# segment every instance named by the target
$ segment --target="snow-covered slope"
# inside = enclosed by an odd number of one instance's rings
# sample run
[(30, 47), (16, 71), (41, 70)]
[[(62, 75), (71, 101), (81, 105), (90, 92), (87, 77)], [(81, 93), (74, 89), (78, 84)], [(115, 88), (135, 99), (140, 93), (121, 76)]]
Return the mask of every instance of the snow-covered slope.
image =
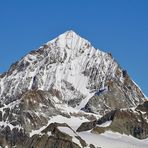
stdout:
[(118, 133), (114, 133), (110, 131), (106, 132), (102, 134), (98, 135), (99, 134), (95, 134), (88, 132), (81, 132), (79, 135), (85, 140), (89, 143), (92, 143), (93, 140), (93, 144), (97, 147), (97, 146), (103, 148), (141, 148), (139, 147), (143, 148), (147, 148), (148, 146), (148, 139), (140, 140), (135, 138), (131, 136), (128, 136), (123, 134), (123, 135)]

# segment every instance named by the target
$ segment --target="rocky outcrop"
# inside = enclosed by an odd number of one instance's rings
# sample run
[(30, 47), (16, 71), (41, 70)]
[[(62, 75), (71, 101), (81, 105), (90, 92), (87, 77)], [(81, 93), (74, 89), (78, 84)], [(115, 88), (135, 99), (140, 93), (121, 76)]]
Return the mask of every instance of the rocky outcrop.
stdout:
[(137, 106), (136, 109), (137, 110), (144, 112), (146, 114), (148, 114), (148, 101), (147, 99), (144, 103)]
[(42, 126), (47, 124), (49, 119), (51, 118), (48, 118), (56, 115), (60, 113), (56, 107), (55, 109), (54, 103), (56, 102), (54, 102), (52, 94), (49, 94), (51, 93), (40, 90), (31, 90), (26, 92), (21, 96), (20, 95), (20, 99), (12, 102), (12, 103), (9, 104), (1, 107), (0, 109), (1, 116), (0, 114), (1, 121), (9, 121), (9, 124), (15, 127), (15, 126), (19, 126), (23, 128), (26, 132), (30, 132), (30, 131), (38, 128)]
[(86, 122), (82, 123), (78, 129), (75, 131), (79, 132), (86, 131), (93, 129), (96, 125), (97, 121), (95, 120), (96, 121)]
[[(112, 124), (111, 122), (110, 126), (106, 127), (103, 128), (105, 132), (105, 130), (111, 130), (115, 132), (118, 132), (122, 134), (132, 135), (133, 136), (140, 139), (144, 139), (148, 137), (148, 109), (147, 102), (143, 103), (145, 104), (138, 105), (136, 109), (125, 109), (115, 110), (110, 112), (100, 119), (100, 120), (96, 123), (101, 124), (110, 120), (112, 120)], [(97, 128), (93, 129), (93, 132), (101, 132), (99, 131), (103, 129), (99, 127), (95, 127)]]
[(23, 142), (27, 140), (29, 138), (28, 136), (23, 129), (16, 128), (18, 127), (11, 129), (10, 127), (12, 126), (8, 125), (6, 127), (2, 126), (4, 127), (0, 129), (0, 146), (4, 147), (7, 146), (8, 148), (12, 148), (13, 146), (15, 147), (17, 145), (23, 145)]
[(67, 116), (69, 115), (65, 113), (61, 113), (54, 105), (55, 105), (55, 100), (53, 100), (53, 98), (55, 90), (51, 91), (53, 93), (40, 90), (32, 90), (25, 92), (21, 97), (20, 95), (20, 100), (13, 101), (13, 102), (7, 105), (1, 105), (0, 112), (0, 145), (3, 146), (7, 145), (11, 147), (17, 145), (18, 145), (27, 139), (28, 139), (29, 133), (33, 130), (39, 129), (41, 127), (47, 124), (51, 117), (54, 116), (61, 114), (63, 116), (69, 117)]
[(45, 129), (38, 133), (37, 133), (30, 137), (26, 135), (23, 134), (22, 131), (18, 131), (17, 129), (10, 130), (9, 127), (6, 127), (5, 130), (1, 131), (1, 133), (4, 133), (4, 131), (6, 136), (7, 134), (7, 137), (0, 137), (0, 146), (4, 147), (6, 146), (9, 148), (15, 147), (18, 148), (42, 148), (40, 147), (47, 148), (82, 148), (87, 147), (94, 148), (96, 147), (92, 144), (88, 144), (80, 137), (77, 134), (73, 129), (66, 124), (64, 122), (63, 124), (57, 123), (51, 123), (50, 125), (45, 128)]
[[(128, 75), (128, 74), (125, 75), (123, 79), (123, 82), (119, 81), (119, 74), (117, 73), (115, 78), (105, 83), (107, 83), (106, 85), (108, 86), (107, 91), (104, 91), (99, 94), (96, 94), (91, 98), (83, 109), (85, 111), (94, 113), (98, 113), (98, 112), (102, 115), (103, 115), (110, 111), (115, 109), (126, 108), (134, 107), (139, 104), (143, 103), (144, 100), (140, 98), (144, 98), (143, 94), (142, 96), (141, 94), (141, 90), (138, 89), (138, 88), (133, 82)], [(138, 99), (133, 100), (135, 99), (133, 99), (129, 97), (134, 96), (135, 92), (137, 93), (137, 97)]]
[(78, 136), (74, 130), (73, 130), (66, 124), (52, 123), (39, 134), (41, 135), (33, 135), (30, 139), (26, 141), (25, 146), (25, 148), (32, 148), (30, 147), (36, 148), (40, 147), (49, 148), (82, 148), (88, 146), (88, 147), (92, 147), (94, 145), (89, 146), (82, 138)]

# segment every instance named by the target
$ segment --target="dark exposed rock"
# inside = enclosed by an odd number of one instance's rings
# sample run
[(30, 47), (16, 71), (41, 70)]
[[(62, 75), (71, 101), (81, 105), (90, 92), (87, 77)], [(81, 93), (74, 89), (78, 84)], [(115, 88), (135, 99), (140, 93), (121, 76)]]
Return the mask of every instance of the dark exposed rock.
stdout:
[(59, 114), (60, 112), (54, 107), (52, 99), (50, 100), (51, 95), (50, 93), (39, 90), (32, 90), (27, 92), (22, 96), (22, 99), (20, 105), (21, 111), (20, 115), (21, 114), (20, 118), (22, 123), (21, 123), (26, 130), (27, 131), (31, 131), (32, 129), (36, 129), (42, 126), (47, 124), (47, 123), (50, 118), (45, 118), (41, 113), (40, 117), (37, 113), (43, 112), (47, 117), (50, 117)]
[[(61, 124), (57, 123), (53, 123), (48, 126), (48, 127), (43, 130), (41, 135), (34, 135), (26, 141), (25, 148), (29, 148), (34, 147), (32, 148), (37, 148), (41, 146), (45, 148), (82, 148), (87, 146), (86, 142), (80, 137), (66, 124), (65, 123)], [(80, 143), (81, 145), (76, 144), (78, 143), (73, 142), (71, 135), (66, 134), (66, 133), (59, 130), (58, 127), (66, 127), (73, 131), (76, 135), (75, 137)], [(90, 147), (96, 148), (92, 145)], [(52, 134), (47, 134), (50, 132)]]
[(80, 125), (80, 126), (77, 130), (77, 132), (87, 131), (93, 129), (96, 125), (97, 121), (94, 121), (90, 122), (85, 122)]
[(91, 108), (91, 104), (90, 106), (89, 101), (85, 106), (84, 108), (81, 108), (82, 111), (90, 113), (94, 113), (93, 112)]
[(123, 77), (126, 77), (127, 75), (127, 71), (126, 70), (122, 70)]
[(113, 120), (116, 112), (118, 110), (114, 110), (110, 111), (109, 113), (107, 113), (97, 121), (97, 124), (100, 125), (107, 121)]
[[(118, 110), (120, 109), (116, 110), (115, 110), (108, 113), (100, 119), (98, 120), (97, 124), (101, 124), (106, 122), (110, 120), (112, 120), (112, 123), (107, 127), (95, 127), (93, 130), (93, 132), (100, 133), (107, 130), (111, 130), (115, 132), (118, 132), (122, 134), (125, 133), (123, 134), (131, 135), (135, 137), (140, 139), (144, 139), (148, 137), (148, 114), (143, 113), (140, 111), (133, 110), (131, 109)], [(141, 108), (142, 112), (143, 110), (143, 109), (147, 110), (146, 106), (148, 106), (144, 103), (143, 105), (140, 105), (136, 108), (139, 109)]]
[(128, 135), (132, 135), (137, 138), (142, 139), (147, 138), (148, 136), (148, 123), (144, 116), (143, 116), (141, 112), (137, 112), (130, 110), (119, 110), (115, 113), (112, 123), (109, 128), (113, 130), (114, 131), (119, 132), (123, 134), (124, 133)]
[(2, 121), (2, 111), (0, 111), (0, 121)]
[(148, 101), (145, 101), (144, 103), (137, 106), (136, 109), (136, 110), (140, 110), (140, 111), (148, 113)]
[(28, 137), (25, 133), (23, 129), (14, 128), (12, 129), (9, 128), (11, 127), (8, 126), (4, 127), (4, 128), (0, 130), (0, 146), (4, 146), (5, 147), (6, 145), (10, 147), (18, 145), (21, 145), (19, 144), (23, 145), (23, 140), (24, 142), (27, 138)]
[(94, 128), (93, 128), (91, 132), (97, 134), (101, 134), (105, 132), (106, 130), (106, 128), (97, 126)]

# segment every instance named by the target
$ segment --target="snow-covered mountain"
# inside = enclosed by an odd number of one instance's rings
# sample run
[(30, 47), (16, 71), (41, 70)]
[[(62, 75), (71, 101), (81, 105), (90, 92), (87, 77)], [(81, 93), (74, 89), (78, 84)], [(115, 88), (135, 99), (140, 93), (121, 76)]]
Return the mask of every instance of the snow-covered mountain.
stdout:
[[(78, 35), (72, 31), (68, 31), (55, 39), (42, 46), (37, 50), (31, 52), (23, 58), (18, 62), (12, 65), (9, 71), (1, 76), (0, 81), (0, 95), (2, 103), (7, 104), (11, 102), (28, 90), (36, 89), (46, 91), (53, 89), (57, 90), (59, 92), (59, 96), (58, 100), (68, 102), (73, 106), (77, 106), (80, 110), (87, 102), (97, 91), (102, 90), (108, 91), (111, 82), (116, 82), (121, 83), (116, 87), (124, 86), (126, 87), (122, 89), (123, 93), (129, 92), (128, 96), (123, 95), (124, 97), (122, 101), (126, 98), (128, 98), (128, 105), (133, 106), (137, 104), (144, 96), (131, 79), (128, 85), (130, 86), (126, 86), (126, 71), (122, 70), (114, 59), (111, 54), (105, 53), (99, 50), (94, 48), (88, 41), (82, 38)], [(82, 102), (85, 104), (82, 104), (81, 100), (86, 100)]]
[[(59, 132), (58, 126), (62, 126), (64, 130), (73, 131), (74, 141), (69, 139), (69, 143), (75, 143), (81, 147), (88, 146), (88, 144), (83, 145), (81, 140), (77, 136), (75, 132), (82, 122), (98, 120), (98, 118), (115, 109), (135, 107), (144, 101), (145, 97), (141, 90), (129, 76), (126, 70), (122, 69), (110, 53), (106, 53), (94, 48), (91, 43), (84, 39), (72, 31), (68, 31), (58, 37), (48, 42), (36, 50), (32, 51), (10, 67), (9, 71), (0, 75), (0, 130), (2, 134), (0, 134), (0, 145), (7, 145), (9, 146), (18, 145), (18, 147), (23, 147), (21, 144), (22, 140), (26, 141), (35, 135), (42, 136), (41, 131), (47, 129), (53, 129), (53, 128)], [(55, 122), (61, 123), (61, 120), (68, 125), (49, 125)], [(45, 138), (52, 136), (56, 137), (57, 136), (54, 132)], [(71, 120), (75, 120), (74, 124), (71, 123)], [(42, 132), (46, 134), (48, 132)], [(37, 147), (34, 144), (33, 147)]]

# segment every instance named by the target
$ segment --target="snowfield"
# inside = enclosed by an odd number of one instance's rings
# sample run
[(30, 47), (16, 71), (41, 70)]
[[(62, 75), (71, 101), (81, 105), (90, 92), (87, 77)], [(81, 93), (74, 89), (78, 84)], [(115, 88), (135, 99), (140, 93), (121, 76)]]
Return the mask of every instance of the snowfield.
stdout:
[(103, 148), (148, 148), (148, 139), (142, 140), (137, 139), (131, 136), (123, 135), (122, 135), (118, 133), (114, 133), (110, 131), (106, 132), (102, 134), (100, 134), (100, 135), (89, 132), (80, 132), (79, 134), (83, 139), (87, 141), (87, 143), (92, 143), (96, 146)]

